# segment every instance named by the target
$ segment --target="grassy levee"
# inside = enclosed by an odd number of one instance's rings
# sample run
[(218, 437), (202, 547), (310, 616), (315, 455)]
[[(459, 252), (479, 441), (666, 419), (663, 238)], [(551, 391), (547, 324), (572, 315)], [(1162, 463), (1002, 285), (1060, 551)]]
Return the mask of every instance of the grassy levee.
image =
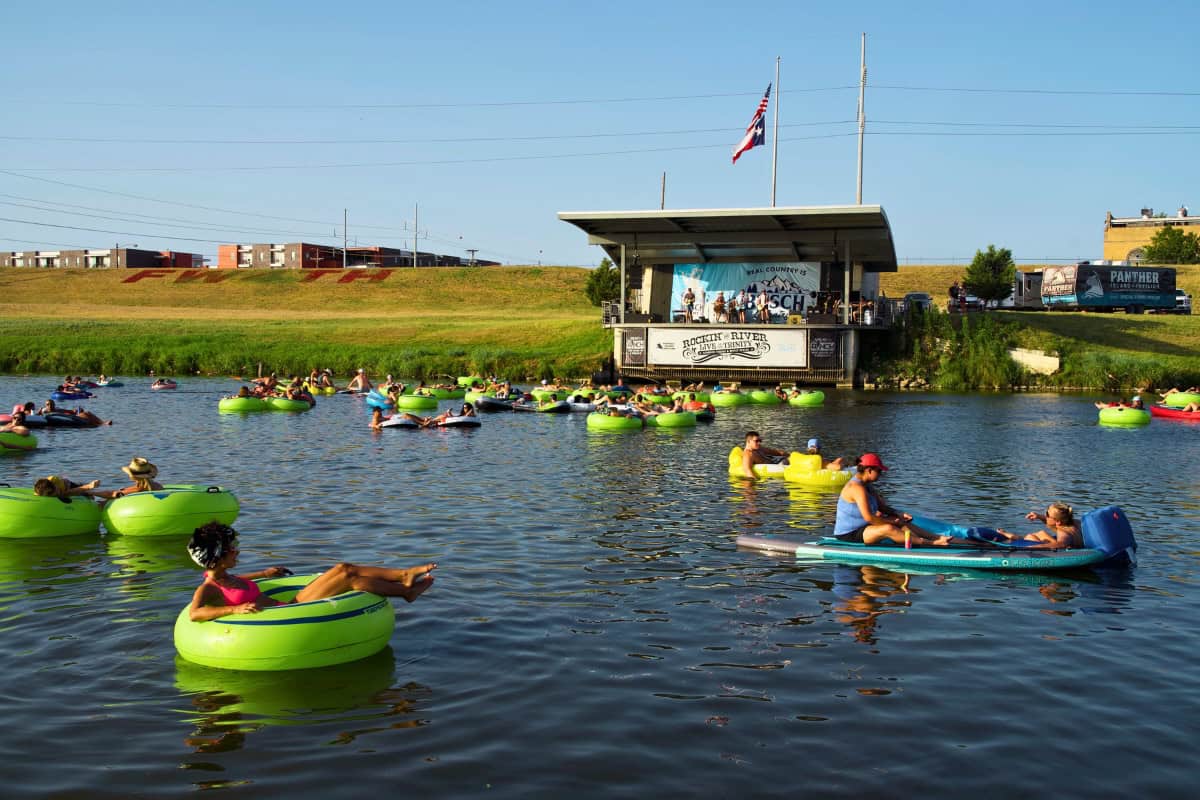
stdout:
[(140, 271), (0, 269), (0, 371), (7, 373), (158, 374), (242, 374), (262, 364), (267, 371), (292, 372), (328, 367), (342, 376), (361, 366), (373, 372), (419, 377), (489, 371), (517, 378), (586, 375), (601, 366), (611, 351), (611, 334), (600, 326), (599, 311), (582, 294), (588, 272), (574, 268), (534, 267), (350, 271), (331, 271), (311, 281), (312, 274), (288, 270), (230, 273), (173, 271), (129, 283)]
[[(1103, 314), (1068, 312), (989, 311), (982, 314), (950, 315), (922, 327), (918, 334), (927, 340), (914, 342), (902, 352), (881, 354), (874, 366), (890, 378), (917, 378), (948, 388), (972, 388), (1014, 384), (1114, 390), (1150, 385), (1159, 387), (1200, 382), (1200, 316)], [(911, 291), (926, 291), (944, 308), (949, 285), (963, 276), (964, 266), (902, 266), (898, 272), (881, 275), (881, 289), (892, 299)], [(1024, 376), (1007, 364), (992, 363), (1004, 359), (1007, 347), (1022, 347), (1059, 354), (1063, 368), (1053, 376)], [(1195, 297), (1200, 295), (1200, 266), (1177, 267), (1177, 285)]]

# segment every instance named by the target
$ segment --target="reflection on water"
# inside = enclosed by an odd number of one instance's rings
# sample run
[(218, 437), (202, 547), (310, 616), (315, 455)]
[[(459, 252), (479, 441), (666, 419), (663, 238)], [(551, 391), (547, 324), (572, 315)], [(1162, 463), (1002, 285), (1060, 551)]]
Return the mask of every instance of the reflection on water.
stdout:
[[(55, 760), (27, 758), (19, 743), (0, 746), (0, 778), (33, 796), (84, 796), (100, 773), (113, 795), (163, 796), (201, 788), (251, 786), (261, 794), (347, 794), (347, 774), (363, 794), (402, 791), (440, 796), (609, 796), (614, 763), (632, 793), (675, 797), (687, 785), (720, 795), (769, 794), (802, 775), (812, 796), (1014, 794), (1173, 796), (1195, 776), (1189, 730), (1200, 708), (1194, 694), (1200, 528), (1194, 520), (1200, 496), (1184, 470), (1149, 468), (1169, 452), (1175, 464), (1200, 464), (1200, 436), (1162, 425), (1114, 437), (1096, 427), (1094, 407), (1073, 397), (829, 394), (822, 409), (724, 408), (710, 426), (616, 434), (588, 433), (582, 415), (494, 414), (478, 430), (369, 433), (361, 400), (325, 396), (305, 415), (220, 416), (214, 407), (233, 382), (190, 380), (172, 397), (127, 385), (91, 402), (115, 426), (46, 437), (37, 453), (0, 462), (0, 481), (22, 486), (52, 472), (124, 486), (119, 468), (137, 454), (154, 460), (166, 480), (229, 486), (241, 500), (242, 564), (247, 571), (280, 562), (299, 572), (319, 572), (338, 560), (405, 564), (438, 561), (438, 584), (416, 605), (399, 604), (392, 646), (372, 659), (311, 672), (268, 674), (215, 671), (176, 659), (171, 624), (202, 578), (178, 539), (98, 537), (0, 543), (0, 596), (7, 669), (0, 677), (7, 721), (24, 742), (55, 742)], [(727, 476), (727, 453), (752, 428), (777, 448), (798, 449), (813, 435), (832, 453), (879, 451), (890, 468), (881, 490), (898, 507), (955, 522), (1025, 529), (1024, 512), (1060, 498), (1083, 510), (1117, 501), (1126, 509), (1141, 543), (1137, 569), (1048, 575), (916, 570), (813, 562), (735, 549), (738, 533), (783, 533), (814, 538), (831, 530), (837, 494)], [(49, 379), (0, 379), (0, 405), (43, 397)], [(1008, 756), (1033, 742), (1071, 742), (1070, 757), (1028, 760), (1015, 771)], [(1108, 733), (1136, 717), (1146, 723), (1117, 749)], [(895, 731), (937, 731), (917, 747)], [(1014, 664), (1033, 678), (1014, 681)]]

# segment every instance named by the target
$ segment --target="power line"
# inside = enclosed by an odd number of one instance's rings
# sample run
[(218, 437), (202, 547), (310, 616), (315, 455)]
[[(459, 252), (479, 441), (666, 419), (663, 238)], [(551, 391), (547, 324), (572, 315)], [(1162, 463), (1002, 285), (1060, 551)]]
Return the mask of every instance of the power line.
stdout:
[[(91, 167), (39, 168), (21, 167), (25, 172), (143, 173), (206, 172), (226, 171), (241, 172), (303, 170), (315, 170), (445, 165), (563, 159), (724, 148), (731, 146), (726, 141), (718, 144), (668, 146), (664, 147), (605, 151), (450, 159), (415, 160), (392, 162), (374, 162), (238, 166), (158, 167)], [(780, 141), (801, 141), (837, 138), (853, 136), (853, 132), (787, 138)], [(0, 169), (0, 174), (17, 174), (12, 168)]]
[[(731, 92), (687, 95), (649, 96), (632, 96), (612, 98), (574, 98), (543, 100), (517, 100), (440, 103), (413, 103), (319, 104), (226, 103), (220, 104), (187, 103), (126, 102), (85, 100), (79, 101), (38, 98), (20, 98), (18, 102), (10, 99), (10, 103), (118, 108), (225, 109), (256, 110), (357, 110), (478, 108), (613, 104), (645, 102), (664, 102), (758, 96), (757, 92)], [(855, 85), (816, 87), (793, 87), (788, 90), (792, 93), (815, 93), (859, 88)]]
[(1146, 96), (1189, 97), (1200, 96), (1200, 91), (1119, 90), (1089, 90), (1067, 89), (1022, 88), (968, 87), (945, 87), (881, 84), (868, 84), (868, 88), (885, 90), (957, 93), (1004, 94), (1074, 95), (1085, 96)]
[[(574, 134), (555, 134), (515, 136), (383, 139), (163, 139), (96, 137), (68, 137), (0, 135), (0, 140), (75, 143), (118, 144), (178, 144), (201, 145), (333, 145), (370, 144), (454, 144), (467, 143), (545, 141), (608, 138), (683, 135), (704, 133), (741, 134), (742, 128), (715, 128), (619, 132)], [(826, 126), (830, 125), (851, 124), (855, 120), (833, 120), (782, 124), (784, 128)]]

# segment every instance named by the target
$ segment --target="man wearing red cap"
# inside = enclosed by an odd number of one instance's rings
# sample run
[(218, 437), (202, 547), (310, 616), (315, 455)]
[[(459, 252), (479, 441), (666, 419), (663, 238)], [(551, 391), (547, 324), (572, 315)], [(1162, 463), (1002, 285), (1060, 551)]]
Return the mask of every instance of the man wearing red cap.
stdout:
[(952, 537), (934, 535), (911, 524), (912, 516), (891, 508), (872, 486), (888, 469), (876, 453), (866, 453), (858, 460), (856, 476), (843, 487), (838, 501), (834, 537), (845, 542), (871, 545), (889, 542), (906, 545), (906, 532), (913, 546), (944, 546), (953, 543)]

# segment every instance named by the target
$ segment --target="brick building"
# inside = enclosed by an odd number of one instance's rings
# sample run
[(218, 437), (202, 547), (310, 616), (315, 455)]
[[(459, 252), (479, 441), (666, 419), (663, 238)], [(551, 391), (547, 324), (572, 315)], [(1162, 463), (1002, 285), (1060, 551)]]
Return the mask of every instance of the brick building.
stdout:
[[(222, 269), (339, 269), (345, 266), (351, 268), (398, 268), (414, 266), (413, 252), (408, 250), (378, 246), (348, 247), (343, 251), (341, 247), (302, 243), (282, 244), (223, 244), (218, 246), (217, 268)], [(460, 257), (417, 251), (415, 267), (463, 266), (464, 262)], [(496, 266), (499, 262), (476, 260), (475, 266)]]
[(181, 268), (185, 269), (204, 268), (204, 257), (198, 254), (169, 251), (154, 251), (129, 248), (38, 251), (0, 251), (0, 267), (65, 268)]

